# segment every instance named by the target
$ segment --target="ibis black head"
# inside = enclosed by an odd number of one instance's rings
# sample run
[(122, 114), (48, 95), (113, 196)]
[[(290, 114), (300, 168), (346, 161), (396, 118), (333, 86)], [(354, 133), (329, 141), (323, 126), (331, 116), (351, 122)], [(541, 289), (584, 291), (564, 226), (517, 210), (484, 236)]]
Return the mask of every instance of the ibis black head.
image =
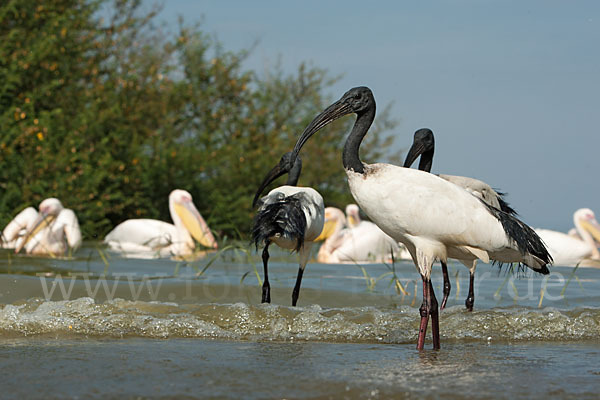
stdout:
[(339, 101), (343, 103), (350, 108), (350, 112), (358, 114), (367, 110), (374, 106), (375, 102), (373, 94), (371, 90), (367, 87), (363, 86), (359, 86), (351, 89), (345, 93)]
[(289, 173), (287, 184), (292, 186), (296, 185), (300, 176), (302, 165), (301, 157), (297, 156), (295, 160), (292, 160), (292, 152), (286, 152), (281, 158), (277, 165), (272, 169), (269, 172), (259, 187), (253, 199), (253, 207), (255, 207), (258, 199), (266, 187), (273, 181), (286, 173)]
[(430, 173), (435, 148), (435, 144), (433, 132), (427, 128), (423, 128), (416, 131), (414, 135), (413, 143), (407, 155), (404, 163), (404, 167), (409, 168), (416, 159), (421, 156), (419, 167), (419, 169)]
[(375, 106), (375, 100), (372, 92), (368, 87), (360, 86), (349, 90), (337, 101), (328, 107), (316, 117), (313, 120), (304, 131), (298, 140), (293, 151), (292, 157), (296, 157), (302, 147), (309, 138), (316, 132), (330, 123), (348, 114), (355, 113), (359, 116), (369, 110), (374, 110)]

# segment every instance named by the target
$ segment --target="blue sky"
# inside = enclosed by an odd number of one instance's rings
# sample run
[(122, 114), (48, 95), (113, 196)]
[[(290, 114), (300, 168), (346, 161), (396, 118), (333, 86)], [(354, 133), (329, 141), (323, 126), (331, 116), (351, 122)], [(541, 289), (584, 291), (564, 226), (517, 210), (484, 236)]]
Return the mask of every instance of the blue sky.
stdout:
[(572, 214), (577, 208), (588, 207), (600, 213), (597, 159), (600, 139), (600, 1), (504, 1), (482, 0), (430, 1), (241, 1), (166, 0), (159, 18), (173, 24), (179, 14), (187, 23), (201, 21), (204, 32), (216, 35), (226, 49), (237, 50), (257, 45), (245, 67), (259, 72), (281, 60), (283, 69), (292, 73), (303, 60), (343, 78), (328, 93), (334, 101), (353, 86), (366, 85), (373, 90), (380, 109), (392, 102), (392, 116), (401, 122), (395, 132), (398, 151), (406, 151), (411, 144), (414, 131), (422, 127), (430, 127), (436, 135), (436, 152), (432, 172), (476, 177), (508, 193), (508, 200), (531, 226), (567, 231), (572, 225)]

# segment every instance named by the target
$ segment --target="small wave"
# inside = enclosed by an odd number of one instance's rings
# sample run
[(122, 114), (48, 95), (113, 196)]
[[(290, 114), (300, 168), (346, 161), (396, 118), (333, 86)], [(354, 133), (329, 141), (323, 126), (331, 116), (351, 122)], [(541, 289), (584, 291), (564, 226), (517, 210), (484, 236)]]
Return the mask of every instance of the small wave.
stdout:
[[(118, 299), (97, 304), (92, 298), (85, 297), (74, 300), (58, 301), (31, 300), (21, 304), (9, 304), (0, 309), (0, 335), (73, 335), (164, 338), (174, 337), (242, 340), (313, 341), (399, 343), (415, 342), (419, 318), (418, 310), (408, 306), (382, 310), (374, 307), (363, 307), (324, 309), (317, 305), (296, 308), (265, 304), (256, 306), (243, 303), (229, 304), (206, 304), (196, 305), (155, 302), (131, 301)], [(488, 341), (537, 340), (557, 341), (587, 339), (597, 339), (600, 333), (600, 308), (583, 308), (571, 310), (518, 308), (481, 310), (468, 313), (459, 305), (442, 311), (440, 319), (440, 330), (444, 340), (484, 340)]]

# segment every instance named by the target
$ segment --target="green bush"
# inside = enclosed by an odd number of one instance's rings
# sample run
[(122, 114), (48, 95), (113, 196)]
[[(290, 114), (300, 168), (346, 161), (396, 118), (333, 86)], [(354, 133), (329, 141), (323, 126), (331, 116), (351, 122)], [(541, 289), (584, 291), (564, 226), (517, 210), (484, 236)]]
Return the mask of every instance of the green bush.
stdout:
[[(85, 238), (100, 239), (116, 224), (128, 218), (156, 218), (170, 221), (167, 196), (174, 187), (188, 190), (211, 228), (220, 236), (246, 237), (254, 214), (250, 202), (259, 183), (284, 152), (291, 149), (301, 131), (332, 99), (323, 94), (335, 80), (322, 69), (302, 64), (294, 75), (286, 75), (277, 67), (263, 77), (242, 68), (247, 52), (229, 52), (197, 26), (180, 25), (175, 34), (156, 27), (157, 8), (142, 14), (137, 0), (118, 0), (111, 3), (104, 0), (8, 0), (0, 5), (0, 228), (23, 208), (54, 196), (77, 213)], [(313, 186), (322, 193), (328, 205), (342, 206), (350, 200), (341, 163), (341, 145), (354, 120), (347, 117), (321, 132), (316, 140), (309, 142), (303, 154), (305, 167), (300, 184)], [(383, 134), (396, 125), (384, 110), (361, 151), (367, 161), (384, 158), (394, 138)]]

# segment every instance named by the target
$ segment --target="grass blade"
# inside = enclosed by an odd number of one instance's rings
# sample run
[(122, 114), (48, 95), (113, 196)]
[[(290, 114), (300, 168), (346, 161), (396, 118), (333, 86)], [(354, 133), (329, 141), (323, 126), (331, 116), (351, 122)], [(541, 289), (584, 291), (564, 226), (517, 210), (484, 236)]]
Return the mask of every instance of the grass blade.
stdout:
[[(580, 264), (581, 263), (577, 263), (568, 279), (563, 288), (561, 291), (560, 296), (564, 296), (564, 294), (568, 285), (575, 275), (575, 273), (578, 268)], [(578, 278), (577, 280), (579, 281)]]

